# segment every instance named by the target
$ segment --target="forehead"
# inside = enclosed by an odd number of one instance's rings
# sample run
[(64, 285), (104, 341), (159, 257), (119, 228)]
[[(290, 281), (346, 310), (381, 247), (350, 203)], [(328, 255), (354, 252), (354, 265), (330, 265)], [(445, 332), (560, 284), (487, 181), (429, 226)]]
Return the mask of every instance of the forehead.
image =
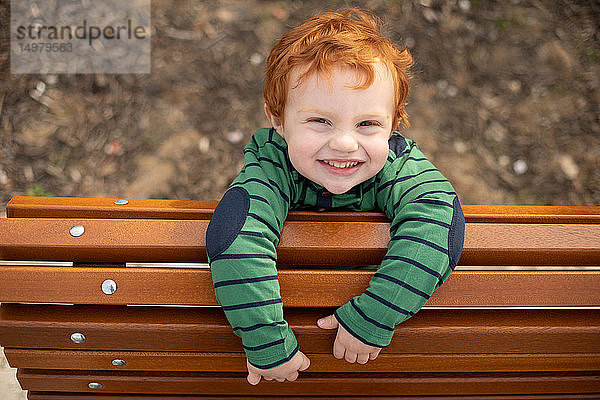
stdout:
[[(364, 85), (369, 79), (369, 75), (365, 70), (343, 65), (334, 65), (322, 72), (312, 72), (306, 73), (310, 66), (296, 67), (290, 71), (288, 94), (295, 91), (301, 91), (307, 87), (316, 88), (323, 90), (334, 91), (343, 87), (350, 89), (356, 89)], [(391, 71), (381, 62), (372, 64), (374, 75), (374, 81), (368, 88), (374, 85), (385, 85), (389, 84), (393, 86), (393, 77)]]
[(383, 63), (378, 63), (374, 65), (374, 79), (372, 84), (365, 88), (361, 88), (368, 80), (367, 73), (352, 67), (342, 66), (335, 66), (327, 73), (312, 73), (302, 76), (308, 68), (296, 68), (291, 72), (290, 87), (288, 91), (288, 106), (285, 111), (293, 111), (289, 107), (299, 106), (303, 107), (308, 104), (319, 107), (360, 109), (361, 107), (368, 108), (394, 108), (394, 84), (392, 75)]

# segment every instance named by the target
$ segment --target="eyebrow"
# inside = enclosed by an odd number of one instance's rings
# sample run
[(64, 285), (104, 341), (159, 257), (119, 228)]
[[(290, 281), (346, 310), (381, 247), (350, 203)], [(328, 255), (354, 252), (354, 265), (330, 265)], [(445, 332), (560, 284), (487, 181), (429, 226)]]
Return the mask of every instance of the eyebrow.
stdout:
[[(364, 113), (366, 114), (361, 114), (359, 119), (380, 118), (385, 118), (383, 119), (390, 117), (386, 114), (374, 113)], [(297, 114), (306, 113), (311, 113), (323, 115), (328, 116), (330, 115), (330, 113), (315, 109), (302, 109), (297, 111)]]

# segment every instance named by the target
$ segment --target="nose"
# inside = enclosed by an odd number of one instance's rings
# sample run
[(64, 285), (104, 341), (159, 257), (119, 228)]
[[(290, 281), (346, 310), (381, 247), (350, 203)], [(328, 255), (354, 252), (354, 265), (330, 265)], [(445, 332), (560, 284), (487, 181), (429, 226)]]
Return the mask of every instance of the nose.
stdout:
[(340, 152), (347, 153), (357, 151), (359, 147), (356, 139), (351, 133), (345, 132), (338, 132), (329, 140), (329, 147), (333, 150)]

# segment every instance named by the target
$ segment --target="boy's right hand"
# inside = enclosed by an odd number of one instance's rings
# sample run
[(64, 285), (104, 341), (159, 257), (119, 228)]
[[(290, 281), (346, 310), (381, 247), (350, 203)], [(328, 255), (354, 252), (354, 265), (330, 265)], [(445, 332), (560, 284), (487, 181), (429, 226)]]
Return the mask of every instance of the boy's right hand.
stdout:
[(266, 380), (272, 380), (274, 379), (280, 382), (289, 381), (295, 381), (298, 376), (298, 372), (306, 370), (310, 364), (309, 358), (301, 352), (299, 350), (289, 361), (271, 369), (260, 369), (253, 366), (247, 361), (248, 376), (247, 379), (250, 384), (257, 385), (263, 377)]

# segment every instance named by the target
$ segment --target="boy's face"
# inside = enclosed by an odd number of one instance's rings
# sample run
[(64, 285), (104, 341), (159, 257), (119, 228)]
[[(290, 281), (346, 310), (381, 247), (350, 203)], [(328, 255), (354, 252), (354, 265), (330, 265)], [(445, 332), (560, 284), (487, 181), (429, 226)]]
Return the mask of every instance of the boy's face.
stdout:
[(278, 132), (286, 141), (291, 162), (299, 173), (335, 194), (345, 193), (353, 187), (373, 177), (384, 167), (388, 154), (388, 140), (392, 131), (392, 124), (394, 109), (394, 87), (392, 78), (383, 64), (376, 64), (376, 81), (367, 89), (352, 89), (361, 82), (361, 76), (349, 68), (337, 68), (333, 70), (330, 81), (325, 77), (320, 77), (314, 74), (306, 78), (301, 85), (294, 87), (299, 75), (299, 71), (294, 71), (290, 79), (291, 85), (284, 113), (284, 126), (266, 110), (267, 115)]

